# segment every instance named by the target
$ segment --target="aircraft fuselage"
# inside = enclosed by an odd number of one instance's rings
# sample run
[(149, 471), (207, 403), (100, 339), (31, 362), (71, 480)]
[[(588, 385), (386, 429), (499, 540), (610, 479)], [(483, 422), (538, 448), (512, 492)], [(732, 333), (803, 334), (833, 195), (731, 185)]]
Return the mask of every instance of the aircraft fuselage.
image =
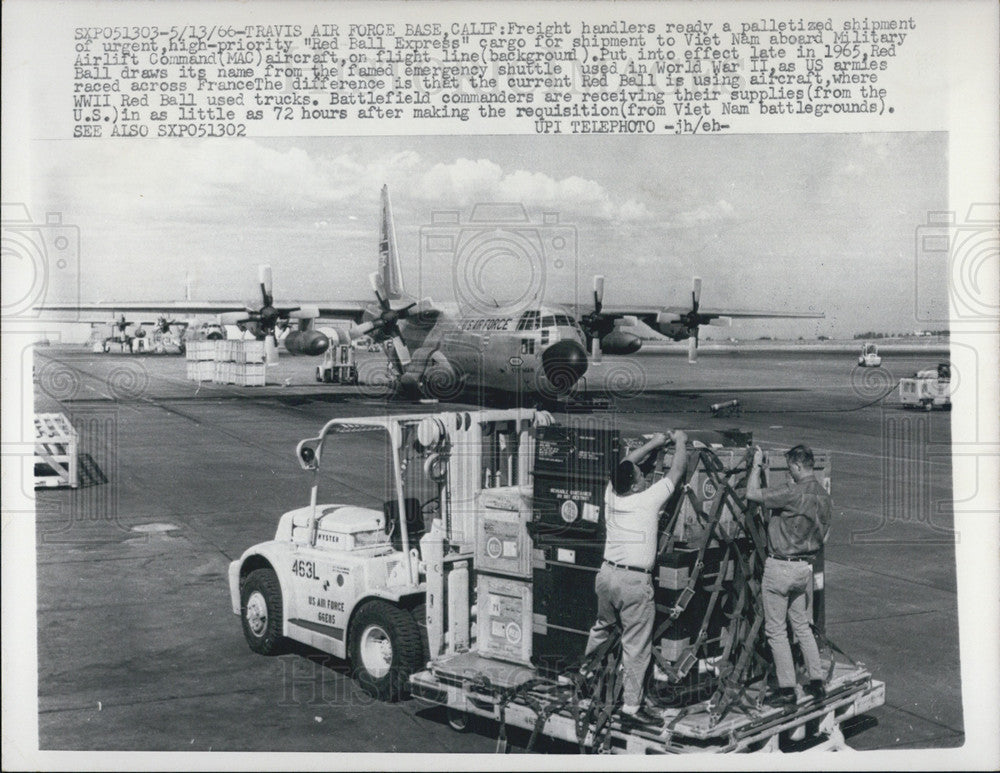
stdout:
[(412, 354), (412, 360), (402, 377), (433, 396), (435, 392), (443, 383), (449, 387), (458, 379), (465, 387), (556, 397), (569, 393), (587, 371), (586, 340), (573, 315), (560, 308), (543, 306), (527, 310), (492, 310), (482, 313), (440, 314), (431, 326), (408, 321), (400, 327), (403, 337)]

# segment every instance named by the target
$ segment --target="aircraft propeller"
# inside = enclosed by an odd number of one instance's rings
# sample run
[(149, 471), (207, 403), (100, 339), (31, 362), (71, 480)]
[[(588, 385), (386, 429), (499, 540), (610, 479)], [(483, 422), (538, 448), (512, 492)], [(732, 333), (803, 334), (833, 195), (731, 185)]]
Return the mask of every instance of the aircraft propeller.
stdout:
[(174, 326), (181, 326), (185, 328), (190, 324), (185, 320), (170, 318), (164, 315), (160, 315), (155, 325), (155, 327), (158, 332), (164, 335), (169, 334)]
[[(701, 325), (722, 326), (729, 326), (732, 322), (732, 317), (716, 314), (700, 314), (700, 299), (702, 287), (702, 279), (694, 276), (691, 294), (691, 309), (683, 313), (676, 311), (665, 311), (658, 314), (657, 321), (661, 326), (662, 331), (678, 340), (686, 333), (688, 340), (688, 361), (694, 364), (697, 360), (697, 351), (699, 343), (699, 329)], [(670, 332), (662, 329), (663, 325), (680, 326), (681, 330), (677, 332)]]
[(125, 315), (121, 314), (119, 318), (112, 323), (113, 325), (120, 333), (125, 334), (128, 327), (137, 323), (132, 321), (126, 320)]
[(702, 284), (701, 277), (694, 277), (691, 296), (692, 300), (692, 310), (688, 313), (687, 318), (689, 330), (693, 328), (693, 335), (689, 337), (688, 358), (689, 363), (695, 363), (697, 360), (697, 351), (699, 339), (699, 328), (701, 319), (698, 314)]
[(418, 305), (416, 301), (398, 309), (393, 309), (388, 299), (380, 290), (378, 273), (372, 273), (369, 278), (378, 303), (379, 312), (370, 320), (352, 328), (352, 337), (358, 337), (369, 334), (376, 342), (388, 342), (392, 345), (386, 347), (386, 353), (398, 375), (402, 375), (406, 367), (411, 361), (410, 353), (403, 339), (398, 326), (399, 320), (406, 319), (410, 314), (412, 309)]
[(613, 327), (613, 320), (603, 317), (602, 313), (605, 279), (604, 275), (595, 275), (593, 281), (593, 289), (594, 307), (592, 311), (580, 318), (580, 325), (590, 340), (592, 361), (601, 362), (601, 340)]
[(245, 312), (232, 312), (219, 315), (220, 323), (225, 324), (246, 325), (252, 323), (257, 336), (265, 341), (265, 350), (268, 364), (277, 363), (277, 328), (283, 330), (293, 312), (299, 311), (301, 307), (279, 308), (274, 307), (272, 273), (270, 265), (260, 265), (258, 271), (258, 277), (262, 300), (261, 306), (258, 310), (248, 306)]
[(640, 323), (635, 315), (613, 316), (606, 316), (602, 313), (605, 279), (604, 275), (594, 275), (594, 307), (592, 311), (580, 318), (579, 323), (590, 341), (592, 362), (598, 363), (602, 361), (603, 350), (607, 349), (609, 354), (632, 354), (642, 346), (638, 337), (622, 329), (636, 326)]

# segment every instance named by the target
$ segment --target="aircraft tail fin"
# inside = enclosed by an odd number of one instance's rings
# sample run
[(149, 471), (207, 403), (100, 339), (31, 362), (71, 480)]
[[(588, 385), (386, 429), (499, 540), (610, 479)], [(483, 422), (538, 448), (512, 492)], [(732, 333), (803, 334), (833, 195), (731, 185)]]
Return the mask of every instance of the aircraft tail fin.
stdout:
[(378, 283), (383, 296), (390, 300), (398, 300), (405, 296), (400, 265), (394, 224), (388, 190), (388, 185), (384, 185), (381, 192), (382, 208), (380, 231), (378, 273)]

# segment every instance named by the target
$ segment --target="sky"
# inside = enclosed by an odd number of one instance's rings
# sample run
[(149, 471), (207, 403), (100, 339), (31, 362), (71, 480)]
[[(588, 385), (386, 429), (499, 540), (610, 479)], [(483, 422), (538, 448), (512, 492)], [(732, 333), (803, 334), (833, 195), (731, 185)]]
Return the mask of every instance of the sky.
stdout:
[[(915, 234), (930, 212), (947, 209), (947, 135), (938, 132), (670, 137), (572, 136), (465, 136), (114, 141), (31, 144), (32, 219), (41, 222), (44, 212), (61, 211), (64, 224), (79, 226), (80, 297), (85, 301), (182, 299), (187, 275), (194, 299), (255, 301), (257, 264), (272, 264), (276, 300), (369, 300), (368, 274), (376, 269), (380, 188), (388, 183), (407, 290), (444, 302), (469, 289), (505, 300), (527, 290), (589, 310), (592, 274), (606, 274), (606, 305), (668, 305), (686, 302), (694, 274), (703, 277), (702, 306), (825, 312), (823, 321), (737, 321), (731, 331), (704, 330), (708, 336), (848, 337), (865, 330), (910, 331), (927, 326), (915, 317), (915, 304), (945, 306), (946, 266), (915, 257)], [(475, 203), (522, 203), (529, 222), (516, 225), (515, 251), (489, 250), (491, 226), (471, 222)], [(72, 293), (53, 279), (46, 301), (71, 300)]]

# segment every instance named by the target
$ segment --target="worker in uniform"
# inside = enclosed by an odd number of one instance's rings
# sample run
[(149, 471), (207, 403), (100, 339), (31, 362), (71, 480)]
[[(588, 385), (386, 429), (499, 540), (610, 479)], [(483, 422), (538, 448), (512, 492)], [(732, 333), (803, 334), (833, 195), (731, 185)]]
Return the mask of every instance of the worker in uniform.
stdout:
[(823, 674), (818, 648), (810, 627), (813, 563), (822, 547), (830, 527), (832, 510), (832, 498), (814, 474), (814, 453), (806, 445), (796, 445), (785, 454), (791, 482), (781, 487), (761, 488), (760, 473), (763, 454), (758, 447), (755, 452), (746, 495), (748, 500), (760, 503), (767, 528), (768, 553), (762, 578), (762, 598), (765, 632), (773, 657), (779, 689), (767, 702), (778, 707), (796, 704), (796, 677), (785, 620), (789, 621), (804, 658), (809, 680), (803, 688), (805, 694), (821, 699), (825, 694)]
[[(622, 714), (639, 723), (659, 722), (660, 718), (646, 711), (641, 703), (646, 672), (650, 664), (655, 607), (652, 576), (658, 541), (658, 527), (660, 511), (675, 489), (683, 474), (686, 463), (686, 434), (680, 431), (654, 435), (647, 443), (628, 454), (614, 469), (605, 493), (606, 537), (603, 562), (595, 581), (598, 604), (597, 618), (590, 632), (586, 651), (587, 655), (606, 641), (616, 626), (621, 627), (624, 680)], [(672, 465), (667, 475), (651, 486), (639, 467), (649, 456), (667, 443), (669, 438), (675, 445)]]

